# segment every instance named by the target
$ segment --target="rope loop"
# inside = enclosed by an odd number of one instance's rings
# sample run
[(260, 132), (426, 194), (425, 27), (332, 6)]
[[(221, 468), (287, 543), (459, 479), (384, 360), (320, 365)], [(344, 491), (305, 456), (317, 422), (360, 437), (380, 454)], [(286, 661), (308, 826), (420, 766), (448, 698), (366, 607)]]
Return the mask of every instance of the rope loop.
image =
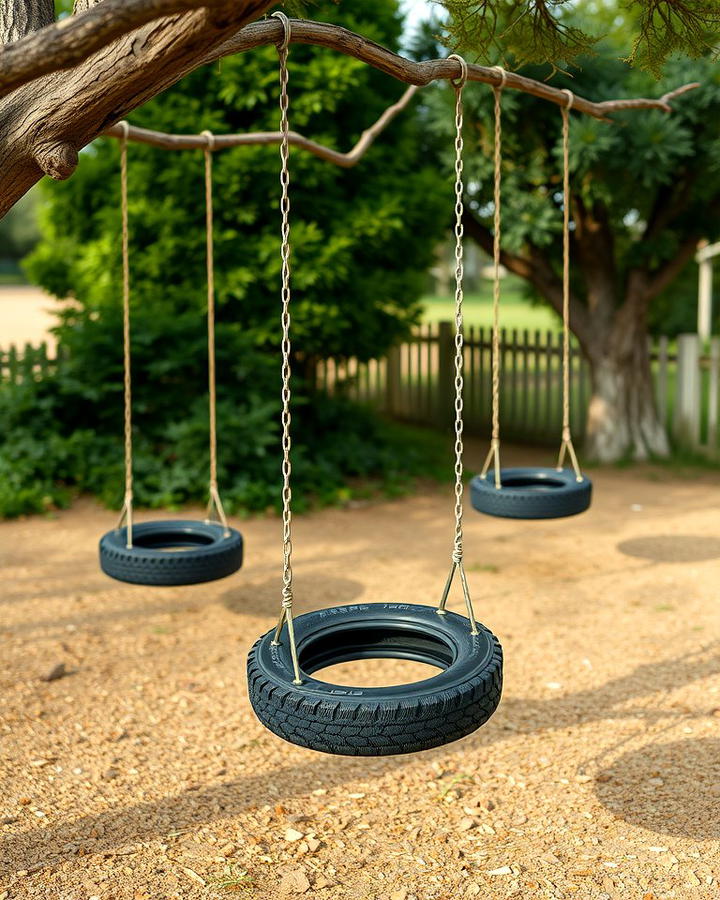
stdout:
[(458, 78), (454, 78), (450, 80), (451, 85), (457, 90), (462, 89), (466, 84), (468, 77), (468, 65), (464, 58), (458, 54), (452, 54), (447, 58), (450, 60), (456, 60), (460, 65), (461, 74)]
[(500, 77), (500, 84), (493, 86), (497, 90), (502, 90), (506, 86), (507, 80), (507, 73), (503, 67), (499, 65), (496, 65), (491, 68), (498, 73)]
[(200, 136), (205, 137), (207, 144), (207, 148), (210, 152), (214, 151), (216, 147), (216, 143), (215, 136), (210, 130), (203, 130)]
[(276, 11), (271, 16), (279, 19), (282, 23), (284, 31), (283, 41), (277, 45), (280, 51), (287, 51), (291, 38), (291, 27), (290, 20), (284, 12), (280, 11)]
[(575, 97), (574, 93), (568, 89), (562, 89), (562, 93), (566, 94), (568, 101), (565, 108), (568, 112), (573, 108)]

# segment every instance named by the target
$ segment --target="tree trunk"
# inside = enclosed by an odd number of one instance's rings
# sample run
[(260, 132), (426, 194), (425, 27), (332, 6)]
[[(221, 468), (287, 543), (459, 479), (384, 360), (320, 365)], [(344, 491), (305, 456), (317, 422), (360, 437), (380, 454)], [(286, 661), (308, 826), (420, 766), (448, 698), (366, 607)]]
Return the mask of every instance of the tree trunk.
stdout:
[(609, 341), (590, 347), (590, 354), (592, 394), (588, 414), (585, 451), (589, 458), (604, 463), (616, 462), (627, 457), (637, 460), (667, 456), (670, 449), (664, 424), (659, 420), (654, 395), (654, 384), (651, 369), (646, 322), (644, 309), (629, 301), (617, 315)]

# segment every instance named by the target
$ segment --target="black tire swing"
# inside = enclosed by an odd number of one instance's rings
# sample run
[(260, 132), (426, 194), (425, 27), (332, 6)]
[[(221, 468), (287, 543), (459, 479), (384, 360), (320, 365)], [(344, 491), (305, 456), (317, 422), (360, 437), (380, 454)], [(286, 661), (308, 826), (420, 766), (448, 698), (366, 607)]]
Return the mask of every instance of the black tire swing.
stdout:
[(188, 585), (212, 581), (228, 576), (240, 569), (243, 559), (243, 540), (240, 533), (228, 525), (217, 484), (214, 272), (213, 257), (212, 160), (213, 136), (206, 131), (205, 176), (207, 243), (210, 469), (209, 502), (205, 521), (180, 520), (133, 523), (133, 495), (129, 256), (128, 204), (127, 193), (127, 154), (128, 124), (123, 122), (123, 136), (120, 142), (123, 285), (125, 496), (118, 526), (103, 536), (99, 545), (100, 566), (105, 573), (116, 580), (140, 585), (171, 586)]
[[(492, 434), (490, 448), (481, 473), (472, 479), (470, 485), (472, 505), (478, 511), (492, 516), (523, 519), (550, 519), (571, 516), (586, 511), (591, 504), (592, 486), (590, 479), (581, 472), (572, 441), (570, 423), (569, 228), (570, 202), (569, 173), (569, 114), (574, 97), (567, 89), (568, 103), (562, 108), (563, 182), (563, 409), (562, 442), (556, 467), (500, 468), (499, 396), (500, 392), (500, 347), (499, 330), (501, 218), (501, 168), (502, 156), (501, 95), (506, 79), (504, 69), (497, 67), (501, 79), (499, 85), (493, 87), (495, 135), (494, 158), (494, 275), (492, 365)], [(570, 458), (572, 469), (563, 469), (566, 453)], [(492, 463), (494, 480), (487, 478)]]
[[(476, 622), (463, 564), (462, 505), (462, 396), (463, 374), (462, 287), (463, 274), (462, 91), (467, 75), (466, 63), (457, 56), (462, 75), (454, 85), (456, 93), (456, 264), (455, 451), (455, 534), (451, 568), (438, 609), (403, 603), (355, 604), (316, 611), (293, 618), (290, 461), (290, 276), (288, 72), (287, 62), (291, 23), (282, 13), (274, 13), (284, 24), (284, 41), (279, 45), (281, 129), (282, 296), (283, 566), (282, 608), (277, 627), (260, 638), (249, 652), (247, 672), (250, 701), (261, 724), (286, 741), (321, 752), (353, 756), (381, 756), (420, 751), (448, 743), (473, 732), (488, 720), (499, 704), (502, 682), (502, 649), (492, 632)], [(333, 684), (313, 678), (313, 673), (336, 663), (377, 658), (405, 659), (435, 665), (442, 673), (416, 683), (387, 687), (360, 688)], [(461, 580), (468, 618), (446, 610), (446, 603), (456, 570)]]

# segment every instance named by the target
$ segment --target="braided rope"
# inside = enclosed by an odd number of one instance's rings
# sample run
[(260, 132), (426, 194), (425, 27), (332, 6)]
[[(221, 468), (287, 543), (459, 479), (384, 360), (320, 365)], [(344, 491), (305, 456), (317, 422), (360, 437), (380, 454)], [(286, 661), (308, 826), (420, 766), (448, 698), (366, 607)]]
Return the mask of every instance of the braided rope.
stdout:
[(280, 127), (282, 138), (280, 147), (281, 167), (280, 182), (282, 284), (281, 295), (282, 311), (281, 315), (282, 337), (281, 347), (282, 357), (282, 411), (281, 416), (283, 460), (282, 467), (283, 579), (281, 612), (273, 640), (274, 645), (279, 645), (283, 625), (287, 622), (294, 672), (294, 684), (302, 684), (295, 638), (292, 612), (293, 602), (291, 481), (291, 391), (290, 380), (291, 376), (290, 303), (291, 299), (290, 270), (290, 252), (289, 144), (288, 49), (291, 35), (290, 20), (281, 12), (274, 12), (274, 16), (280, 19), (284, 28), (284, 40), (277, 48), (280, 65)]
[(210, 477), (209, 482), (209, 500), (206, 513), (206, 522), (216, 521), (223, 526), (225, 538), (231, 535), (218, 487), (217, 472), (217, 420), (215, 315), (214, 244), (214, 220), (213, 199), (212, 154), (215, 148), (215, 137), (210, 131), (205, 130), (201, 133), (206, 139), (206, 145), (204, 149), (205, 175), (207, 292), (208, 365), (209, 427)]
[(583, 478), (572, 441), (570, 422), (570, 231), (569, 227), (570, 221), (569, 138), (569, 114), (574, 102), (574, 95), (569, 89), (562, 89), (569, 99), (567, 105), (561, 108), (562, 122), (563, 188), (563, 358), (562, 362), (563, 372), (563, 410), (562, 441), (556, 469), (562, 470), (566, 452), (570, 457), (577, 481), (581, 482)]
[(133, 483), (132, 408), (130, 311), (129, 235), (128, 207), (127, 147), (129, 130), (129, 125), (125, 120), (120, 123), (123, 133), (120, 145), (121, 219), (122, 225), (122, 291), (123, 313), (123, 361), (124, 383), (124, 442), (125, 488), (124, 500), (118, 524), (118, 530), (126, 523), (126, 546), (131, 549), (133, 545)]
[(502, 220), (501, 209), (502, 147), (502, 116), (501, 103), (502, 91), (506, 84), (507, 74), (501, 66), (494, 66), (500, 77), (499, 85), (493, 87), (494, 101), (494, 219), (493, 252), (493, 316), (492, 339), (492, 428), (490, 448), (481, 472), (481, 477), (486, 479), (491, 463), (493, 464), (496, 490), (501, 488), (500, 461), (500, 337), (499, 318), (501, 287), (500, 283), (501, 231)]
[(453, 54), (449, 58), (459, 61), (461, 72), (460, 78), (451, 82), (455, 90), (455, 202), (455, 357), (454, 361), (455, 461), (454, 511), (455, 517), (454, 543), (451, 558), (451, 568), (437, 612), (443, 615), (455, 572), (459, 571), (472, 634), (478, 633), (475, 617), (464, 568), (463, 555), (463, 391), (464, 344), (463, 321), (464, 282), (463, 238), (464, 234), (463, 217), (464, 210), (463, 153), (464, 146), (463, 133), (463, 105), (462, 96), (468, 73), (467, 65), (463, 57)]

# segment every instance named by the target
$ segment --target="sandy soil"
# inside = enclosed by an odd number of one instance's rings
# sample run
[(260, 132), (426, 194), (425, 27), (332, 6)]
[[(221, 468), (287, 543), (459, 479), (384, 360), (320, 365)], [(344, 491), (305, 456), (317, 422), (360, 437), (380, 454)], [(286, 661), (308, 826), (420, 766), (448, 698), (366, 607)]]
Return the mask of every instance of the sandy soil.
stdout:
[[(148, 589), (112, 583), (96, 567), (96, 541), (116, 517), (87, 500), (55, 518), (0, 523), (2, 677), (1, 696), (0, 897), (76, 900), (154, 900), (217, 897), (223, 879), (253, 878), (235, 895), (261, 898), (304, 896), (326, 900), (447, 900), (466, 897), (715, 898), (720, 894), (720, 489), (716, 478), (640, 469), (596, 472), (593, 510), (574, 520), (528, 524), (467, 515), (466, 556), (479, 617), (500, 635), (506, 651), (506, 689), (501, 709), (485, 728), (457, 744), (411, 757), (359, 760), (322, 756), (283, 743), (258, 725), (247, 702), (244, 680), (245, 654), (257, 635), (273, 626), (278, 606), (280, 531), (276, 518), (257, 518), (240, 524), (247, 541), (247, 565), (239, 575), (212, 585), (174, 589)], [(436, 603), (449, 565), (451, 500), (448, 488), (432, 487), (409, 499), (324, 511), (297, 519), (295, 539), (298, 612), (328, 604), (388, 600)], [(372, 678), (403, 679), (402, 663), (375, 662)], [(47, 684), (40, 677), (62, 661), (72, 674)]]
[(13, 344), (21, 348), (26, 342), (35, 345), (47, 341), (49, 349), (54, 350), (56, 342), (48, 330), (57, 323), (52, 309), (57, 305), (57, 301), (36, 287), (22, 285), (0, 286), (0, 347), (4, 349)]

